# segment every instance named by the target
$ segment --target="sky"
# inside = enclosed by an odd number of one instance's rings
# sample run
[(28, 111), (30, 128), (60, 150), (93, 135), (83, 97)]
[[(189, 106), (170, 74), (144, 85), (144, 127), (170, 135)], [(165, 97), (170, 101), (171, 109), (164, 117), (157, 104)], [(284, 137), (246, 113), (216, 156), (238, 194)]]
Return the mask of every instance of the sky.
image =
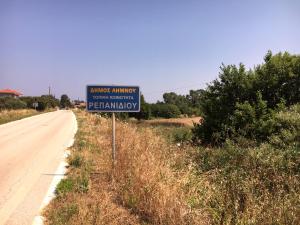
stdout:
[(274, 53), (281, 51), (287, 51), (293, 54), (300, 54), (300, 0), (294, 0), (225, 0), (119, 0), (40, 0), (32, 1), (0, 0), (0, 89), (9, 88), (20, 91), (25, 95), (39, 96), (47, 93), (50, 85), (52, 94), (59, 98), (63, 93), (74, 99), (85, 99), (86, 84), (139, 85), (147, 102), (155, 102), (162, 99), (162, 93), (173, 91), (180, 94), (187, 94), (190, 89), (206, 88), (206, 84), (217, 78), (222, 62), (226, 65), (242, 63), (251, 68), (263, 62), (264, 55), (270, 50)]

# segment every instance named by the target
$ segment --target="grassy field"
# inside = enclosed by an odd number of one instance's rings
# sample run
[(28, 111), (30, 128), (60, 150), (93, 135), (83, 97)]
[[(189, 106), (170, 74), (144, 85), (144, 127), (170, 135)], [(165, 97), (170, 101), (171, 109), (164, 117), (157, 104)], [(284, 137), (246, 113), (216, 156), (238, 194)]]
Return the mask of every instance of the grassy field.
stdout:
[(31, 116), (39, 114), (40, 112), (37, 111), (32, 109), (23, 109), (19, 110), (6, 110), (0, 111), (0, 124), (2, 124), (17, 120), (25, 118)]
[[(285, 151), (277, 150), (271, 145), (265, 144), (255, 147), (241, 147), (229, 142), (221, 148), (199, 147), (192, 146), (188, 141), (190, 137), (190, 128), (186, 127), (144, 126), (139, 124), (117, 121), (117, 162), (114, 170), (112, 169), (111, 152), (111, 120), (99, 117), (94, 114), (88, 114), (79, 110), (76, 114), (79, 122), (79, 128), (74, 145), (71, 149), (71, 155), (68, 160), (70, 165), (67, 176), (58, 186), (56, 193), (57, 197), (50, 204), (44, 213), (47, 219), (46, 224), (56, 225), (63, 224), (155, 224), (167, 225), (192, 224), (299, 224), (300, 185), (299, 172), (299, 144), (288, 147)], [(178, 146), (178, 142), (185, 143)]]

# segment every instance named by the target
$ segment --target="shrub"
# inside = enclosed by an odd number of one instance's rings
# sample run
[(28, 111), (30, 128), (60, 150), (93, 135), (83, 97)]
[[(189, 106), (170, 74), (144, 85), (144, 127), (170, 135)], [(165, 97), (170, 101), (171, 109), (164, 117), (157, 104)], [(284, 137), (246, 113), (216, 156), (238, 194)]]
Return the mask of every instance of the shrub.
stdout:
[(278, 106), (284, 102), (288, 107), (296, 103), (300, 102), (299, 85), (300, 87), (300, 56), (280, 53), (273, 56), (269, 51), (265, 58), (265, 63), (256, 67), (252, 70), (247, 71), (244, 65), (240, 64), (239, 66), (231, 65), (228, 66), (222, 65), (219, 79), (214, 80), (207, 88), (201, 92), (201, 100), (200, 105), (203, 116), (203, 124), (197, 125), (194, 131), (195, 137), (205, 143), (224, 143), (227, 138), (232, 138), (237, 134), (252, 137), (259, 141), (265, 141), (272, 132), (273, 113), (274, 110), (278, 110)]
[(24, 96), (25, 97), (20, 97), (20, 101), (21, 100), (25, 102), (26, 102), (27, 108), (32, 108), (32, 109), (34, 108), (33, 105), (34, 102), (37, 102), (38, 97), (34, 97)]
[(300, 104), (296, 104), (287, 109), (280, 111), (274, 115), (274, 122), (272, 135), (269, 138), (269, 142), (275, 146), (279, 148), (283, 148), (289, 145), (299, 145), (300, 139)]
[(199, 110), (195, 110), (195, 107), (197, 103), (195, 102), (196, 92), (191, 91), (190, 95), (183, 96), (185, 95), (179, 95), (173, 92), (163, 94), (164, 103), (169, 104), (176, 105), (179, 109), (182, 115), (183, 114), (188, 115), (190, 116), (194, 114), (194, 115), (198, 115)]
[(178, 143), (178, 142), (182, 143), (186, 142), (190, 142), (192, 139), (192, 132), (190, 128), (186, 127), (179, 127), (177, 128), (173, 128), (172, 135), (173, 140)]
[(268, 144), (263, 144), (259, 147), (255, 148), (242, 148), (229, 142), (222, 148), (213, 149), (207, 148), (200, 148), (197, 158), (199, 169), (199, 174), (198, 179), (202, 180), (204, 184), (199, 186), (199, 199), (195, 202), (198, 202), (200, 207), (207, 207), (213, 217), (213, 224), (298, 224), (299, 220), (297, 217), (297, 206), (300, 202), (298, 197), (299, 191), (299, 162), (297, 162), (299, 155), (299, 147), (292, 146), (284, 149), (284, 151), (278, 151)]
[(156, 117), (170, 118), (174, 118), (179, 117), (181, 113), (180, 112), (179, 108), (175, 105), (171, 104), (158, 103), (156, 104), (152, 104), (151, 107), (151, 111), (153, 116)]
[(65, 94), (64, 93), (61, 97), (60, 102), (60, 107), (63, 108), (71, 107), (71, 105), (72, 105), (70, 100), (69, 97)]
[(44, 101), (40, 100), (36, 103), (38, 103), (38, 107), (36, 109), (39, 111), (44, 111), (47, 107), (47, 103)]
[(29, 96), (21, 97), (19, 98), (23, 101), (26, 102), (26, 107), (29, 108), (34, 108), (33, 103), (38, 103), (37, 110), (42, 111), (48, 108), (53, 108), (59, 106), (59, 100), (54, 97), (55, 96), (49, 95), (43, 95), (39, 97), (33, 97)]
[(9, 109), (25, 109), (27, 106), (27, 104), (23, 101), (17, 98), (7, 97), (1, 97), (0, 100), (0, 110)]
[(134, 117), (140, 120), (141, 119), (145, 119), (147, 120), (151, 118), (151, 108), (150, 104), (146, 103), (146, 102), (143, 95), (141, 95), (141, 97), (140, 102), (141, 100), (140, 107), (140, 112), (130, 113), (129, 114), (130, 117)]

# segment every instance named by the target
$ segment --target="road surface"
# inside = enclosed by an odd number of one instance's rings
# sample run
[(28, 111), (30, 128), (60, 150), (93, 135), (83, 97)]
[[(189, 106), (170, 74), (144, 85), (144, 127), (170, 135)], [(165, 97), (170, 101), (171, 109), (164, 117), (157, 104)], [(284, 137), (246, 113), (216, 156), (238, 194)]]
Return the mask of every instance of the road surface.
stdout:
[(73, 138), (76, 127), (76, 120), (74, 115), (71, 111), (63, 110), (42, 114), (6, 124), (0, 126), (0, 225), (21, 225), (32, 224), (34, 217), (38, 215), (40, 207), (52, 181), (55, 176), (62, 176), (62, 174), (54, 174), (64, 157), (64, 151)]

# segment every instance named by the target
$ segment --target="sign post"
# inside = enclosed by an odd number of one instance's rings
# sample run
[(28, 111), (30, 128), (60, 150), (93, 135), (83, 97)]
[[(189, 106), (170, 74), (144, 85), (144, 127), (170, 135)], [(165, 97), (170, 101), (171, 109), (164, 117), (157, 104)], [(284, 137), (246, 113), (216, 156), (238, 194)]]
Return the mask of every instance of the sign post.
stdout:
[(34, 102), (33, 105), (33, 106), (35, 109), (36, 110), (38, 106), (38, 102)]
[(112, 153), (113, 165), (113, 169), (115, 166), (115, 159), (116, 155), (115, 140), (115, 114), (113, 111), (112, 116)]
[(116, 149), (115, 142), (116, 138), (115, 131), (115, 112), (140, 112), (140, 88), (137, 86), (128, 86), (106, 85), (87, 85), (87, 99), (86, 110), (89, 112), (112, 112), (112, 153), (113, 167), (115, 166), (116, 160)]

